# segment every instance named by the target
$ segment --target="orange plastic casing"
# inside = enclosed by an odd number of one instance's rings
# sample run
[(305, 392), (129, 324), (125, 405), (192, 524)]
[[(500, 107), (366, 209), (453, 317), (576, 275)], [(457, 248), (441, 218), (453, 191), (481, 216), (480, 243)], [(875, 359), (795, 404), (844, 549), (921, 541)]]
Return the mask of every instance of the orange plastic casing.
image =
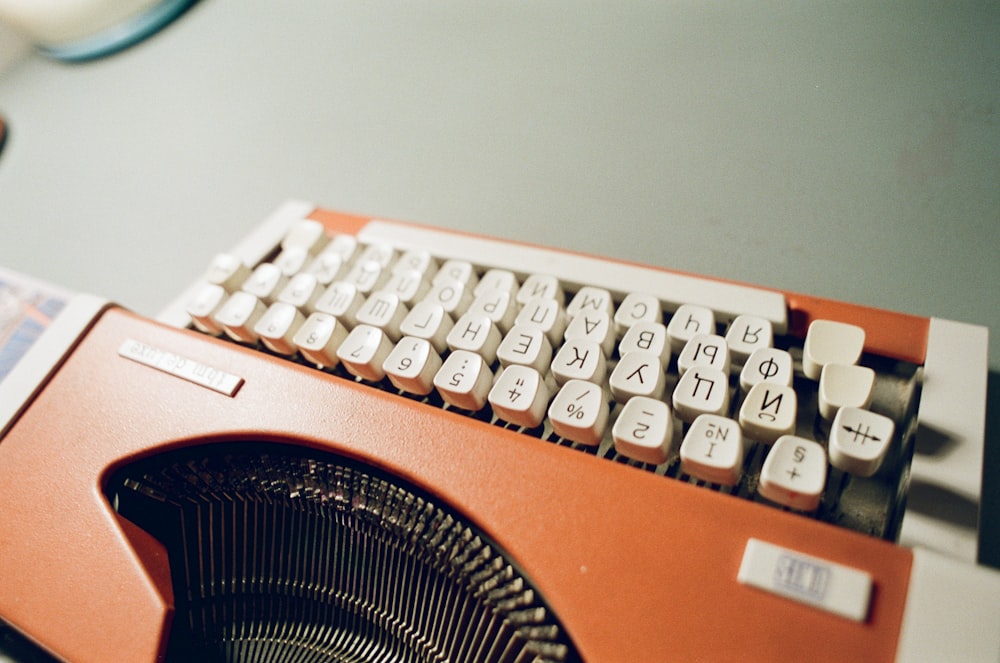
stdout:
[[(172, 593), (164, 550), (146, 534), (115, 515), (101, 488), (114, 468), (142, 456), (194, 443), (248, 439), (294, 443), (327, 450), (393, 473), (439, 498), (480, 527), (516, 560), (563, 623), (584, 660), (594, 662), (693, 660), (892, 660), (896, 650), (912, 556), (898, 546), (764, 506), (610, 462), (397, 397), (192, 332), (165, 327), (115, 308), (106, 311), (0, 442), (0, 616), (58, 656), (73, 661), (151, 661), (163, 654), (171, 617)], [(871, 573), (875, 589), (867, 619), (859, 624), (738, 583), (735, 577), (750, 536)], [(128, 338), (244, 378), (232, 398), (119, 356)]]

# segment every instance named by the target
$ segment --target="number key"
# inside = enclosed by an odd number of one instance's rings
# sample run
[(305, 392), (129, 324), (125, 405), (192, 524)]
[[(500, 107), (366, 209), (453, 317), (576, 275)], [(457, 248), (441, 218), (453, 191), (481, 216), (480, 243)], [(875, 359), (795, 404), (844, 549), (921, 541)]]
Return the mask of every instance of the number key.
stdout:
[(636, 396), (627, 402), (612, 429), (616, 450), (621, 454), (642, 462), (656, 464), (666, 462), (673, 437), (672, 417), (669, 408), (665, 402), (651, 398)]
[(570, 379), (562, 387), (549, 407), (548, 415), (556, 434), (568, 440), (589, 446), (599, 446), (606, 429), (609, 417), (609, 409), (608, 400), (601, 386), (589, 381), (577, 379)]

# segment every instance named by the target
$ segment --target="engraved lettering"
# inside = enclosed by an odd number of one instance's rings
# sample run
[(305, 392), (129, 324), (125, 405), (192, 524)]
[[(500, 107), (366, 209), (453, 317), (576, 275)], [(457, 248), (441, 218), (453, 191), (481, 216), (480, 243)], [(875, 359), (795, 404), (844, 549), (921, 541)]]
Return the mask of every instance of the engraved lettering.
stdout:
[(567, 366), (578, 365), (580, 369), (583, 369), (586, 361), (590, 354), (590, 350), (585, 350), (581, 357), (579, 346), (572, 346), (574, 358), (567, 363)]
[(709, 378), (703, 378), (698, 372), (694, 373), (695, 385), (692, 393), (692, 397), (696, 397), (703, 383), (707, 383), (708, 385), (704, 398), (707, 402), (711, 397), (711, 394), (716, 382)]
[(368, 305), (368, 309), (371, 315), (379, 319), (385, 317), (390, 305), (390, 301), (377, 297)]
[[(765, 391), (760, 409), (757, 416), (762, 419), (766, 419), (770, 421), (776, 421), (781, 405), (784, 394), (779, 392), (776, 396), (768, 400), (771, 394), (769, 389)], [(773, 407), (773, 413), (767, 411)]]
[(495, 313), (501, 305), (502, 298), (498, 297), (497, 299), (490, 301), (486, 301), (482, 303), (482, 310), (488, 314)]
[(708, 358), (709, 362), (714, 364), (719, 350), (718, 345), (704, 344), (698, 342), (694, 357), (697, 362), (699, 355), (703, 355)]
[(777, 363), (773, 358), (768, 358), (766, 361), (762, 362), (758, 365), (758, 371), (765, 381), (777, 375), (780, 369)]
[(477, 324), (474, 328), (472, 322), (468, 322), (465, 329), (462, 333), (462, 338), (471, 338), (474, 342), (482, 329), (482, 324)]
[(119, 347), (118, 355), (149, 367), (213, 390), (230, 397), (234, 396), (243, 383), (241, 378), (177, 354), (167, 352), (134, 340), (128, 339)]
[(713, 422), (708, 424), (707, 431), (706, 429), (705, 437), (710, 439), (717, 438), (724, 442), (726, 441), (730, 430), (726, 427), (719, 426)]
[(759, 343), (760, 338), (763, 328), (759, 328), (755, 330), (751, 330), (749, 326), (747, 326), (744, 331), (743, 336), (743, 342), (749, 344), (753, 345)]
[(520, 340), (516, 346), (512, 350), (513, 352), (527, 356), (532, 346), (533, 337), (528, 334), (521, 333), (518, 336)]
[(547, 294), (548, 286), (545, 282), (539, 281), (535, 281), (532, 285), (532, 289), (530, 293), (531, 297), (539, 296), (543, 296)]
[(643, 364), (639, 365), (635, 370), (626, 377), (627, 380), (632, 380), (633, 378), (637, 378), (640, 384), (645, 384), (645, 381), (642, 372), (643, 369), (648, 368), (649, 364), (644, 362)]
[(419, 329), (427, 329), (429, 326), (433, 318), (433, 313), (429, 313), (426, 319), (421, 323), (412, 323), (412, 327), (413, 326)]
[(648, 311), (648, 307), (646, 303), (641, 301), (635, 303), (632, 307), (631, 315), (634, 319), (639, 320), (643, 319), (647, 312)]
[(580, 308), (591, 308), (596, 311), (602, 310), (603, 297), (593, 297), (586, 293), (585, 292)]

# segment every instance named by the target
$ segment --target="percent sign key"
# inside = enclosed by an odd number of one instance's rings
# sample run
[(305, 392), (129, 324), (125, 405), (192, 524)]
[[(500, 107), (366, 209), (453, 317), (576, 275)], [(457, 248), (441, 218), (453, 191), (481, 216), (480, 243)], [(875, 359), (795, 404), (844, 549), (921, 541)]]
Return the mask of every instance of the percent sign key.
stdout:
[(564, 384), (550, 406), (549, 417), (556, 434), (570, 441), (589, 446), (596, 446), (600, 444), (609, 419), (610, 410), (606, 396), (600, 386), (584, 380), (572, 379)]

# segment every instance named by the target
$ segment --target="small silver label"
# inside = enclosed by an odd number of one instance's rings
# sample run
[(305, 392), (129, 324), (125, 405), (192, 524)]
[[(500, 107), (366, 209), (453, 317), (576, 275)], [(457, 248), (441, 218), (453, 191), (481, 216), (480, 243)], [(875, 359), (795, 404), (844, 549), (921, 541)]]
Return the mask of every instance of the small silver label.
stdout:
[(118, 350), (118, 355), (212, 390), (230, 397), (235, 395), (244, 382), (243, 378), (180, 355), (166, 351), (133, 339), (126, 339)]

